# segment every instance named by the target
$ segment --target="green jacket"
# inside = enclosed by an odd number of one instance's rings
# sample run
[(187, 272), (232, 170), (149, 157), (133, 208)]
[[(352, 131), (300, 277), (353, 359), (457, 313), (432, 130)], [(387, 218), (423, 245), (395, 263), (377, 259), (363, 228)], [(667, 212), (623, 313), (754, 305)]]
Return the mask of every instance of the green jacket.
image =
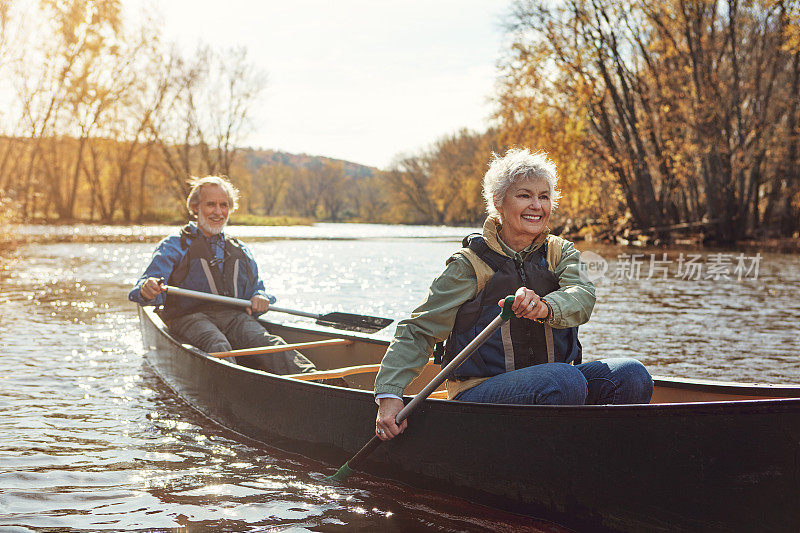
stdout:
[[(433, 282), (425, 301), (413, 311), (410, 317), (399, 322), (393, 339), (383, 359), (375, 381), (375, 394), (387, 393), (402, 396), (406, 387), (423, 369), (432, 354), (435, 344), (446, 339), (453, 327), (459, 307), (476, 296), (479, 290), (479, 278), (468, 251), (462, 249), (450, 258), (445, 269)], [(560, 259), (555, 266), (549, 265), (559, 281), (560, 289), (549, 294), (544, 298), (552, 307), (553, 315), (549, 323), (553, 328), (564, 328), (577, 326), (586, 323), (589, 319), (595, 303), (595, 289), (592, 283), (581, 278), (579, 269), (580, 253), (571, 242), (545, 234), (521, 252), (514, 252), (498, 238), (499, 222), (490, 216), (484, 225), (483, 237), (492, 249), (512, 258), (518, 255), (524, 257), (541, 246), (545, 239), (549, 239), (548, 248), (561, 243)], [(548, 249), (548, 259), (553, 256)]]

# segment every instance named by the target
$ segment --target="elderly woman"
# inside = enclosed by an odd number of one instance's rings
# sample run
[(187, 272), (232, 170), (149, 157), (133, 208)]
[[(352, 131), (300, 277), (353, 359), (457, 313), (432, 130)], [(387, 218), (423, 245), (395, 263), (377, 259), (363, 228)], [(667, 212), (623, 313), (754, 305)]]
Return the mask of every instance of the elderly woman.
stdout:
[(403, 406), (401, 397), (405, 388), (423, 368), (437, 343), (447, 340), (441, 357), (443, 367), (500, 313), (504, 296), (514, 294), (514, 316), (451, 375), (446, 384), (449, 398), (469, 402), (563, 405), (649, 403), (654, 384), (644, 365), (633, 359), (604, 359), (581, 364), (582, 349), (578, 337), (578, 326), (588, 321), (595, 302), (595, 289), (591, 282), (581, 276), (580, 255), (571, 242), (549, 234), (547, 224), (559, 197), (555, 164), (543, 153), (532, 153), (526, 149), (511, 149), (501, 158), (496, 153), (484, 178), (483, 191), (488, 213), (482, 235), (465, 238), (465, 247), (451, 257), (443, 273), (433, 281), (427, 299), (405, 320), (400, 322), (376, 377), (375, 394), (379, 405), (375, 433), (386, 441), (405, 431), (407, 420), (397, 426), (394, 419)]

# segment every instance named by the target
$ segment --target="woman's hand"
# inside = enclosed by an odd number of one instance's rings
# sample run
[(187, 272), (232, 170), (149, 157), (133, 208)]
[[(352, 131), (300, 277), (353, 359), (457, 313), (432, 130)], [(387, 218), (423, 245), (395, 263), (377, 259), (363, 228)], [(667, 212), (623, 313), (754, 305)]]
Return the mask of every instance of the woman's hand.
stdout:
[[(518, 318), (525, 318), (533, 320), (542, 320), (548, 317), (549, 313), (549, 308), (543, 299), (532, 290), (525, 287), (520, 287), (515, 293), (515, 298), (512, 306), (512, 310)], [(499, 306), (503, 308), (505, 300), (499, 300)]]
[(402, 399), (387, 397), (378, 399), (379, 405), (376, 421), (376, 434), (381, 440), (386, 441), (390, 440), (406, 430), (408, 420), (404, 420), (399, 426), (395, 422), (396, 415), (403, 409), (404, 405)]

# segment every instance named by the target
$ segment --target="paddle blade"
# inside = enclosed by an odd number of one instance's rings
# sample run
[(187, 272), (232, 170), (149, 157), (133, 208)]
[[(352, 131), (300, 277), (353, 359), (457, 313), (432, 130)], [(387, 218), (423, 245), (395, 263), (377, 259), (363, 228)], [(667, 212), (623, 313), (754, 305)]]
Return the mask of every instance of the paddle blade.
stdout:
[(344, 482), (353, 472), (349, 465), (347, 461), (345, 464), (341, 466), (337, 472), (331, 476), (325, 478), (326, 481)]
[(374, 333), (384, 328), (394, 321), (391, 319), (338, 312), (333, 312), (324, 315), (320, 315), (316, 322), (317, 324), (344, 330), (355, 331), (365, 333)]

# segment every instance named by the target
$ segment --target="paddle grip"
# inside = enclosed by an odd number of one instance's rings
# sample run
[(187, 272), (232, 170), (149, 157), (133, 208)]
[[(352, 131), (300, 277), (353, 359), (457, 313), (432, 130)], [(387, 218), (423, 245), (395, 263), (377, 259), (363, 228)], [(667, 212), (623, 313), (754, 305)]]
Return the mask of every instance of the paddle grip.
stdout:
[(500, 315), (503, 321), (507, 321), (514, 316), (514, 312), (512, 310), (512, 306), (516, 296), (510, 295), (505, 298), (504, 303), (502, 310), (501, 315)]

